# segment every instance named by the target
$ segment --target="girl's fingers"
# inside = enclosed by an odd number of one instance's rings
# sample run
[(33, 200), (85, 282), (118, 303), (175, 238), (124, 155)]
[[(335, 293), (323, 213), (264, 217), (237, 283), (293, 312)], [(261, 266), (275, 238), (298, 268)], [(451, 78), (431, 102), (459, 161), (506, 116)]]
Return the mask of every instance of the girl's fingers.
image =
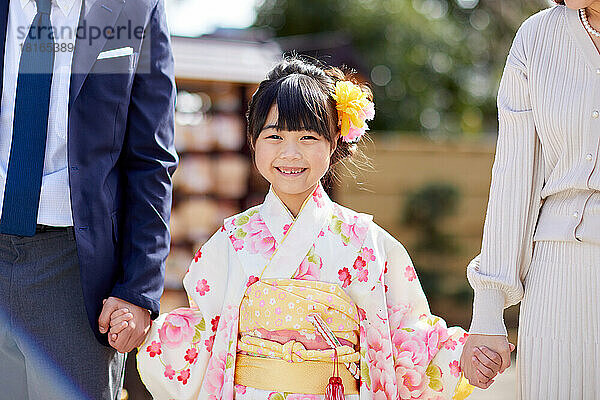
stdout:
[(486, 381), (493, 378), (497, 373), (497, 372), (483, 364), (479, 358), (475, 355), (473, 357), (473, 363), (476, 368), (476, 370), (486, 378)]
[(488, 381), (485, 383), (481, 383), (480, 381), (479, 387), (482, 389), (486, 389), (494, 383), (494, 380), (492, 379)]
[(127, 314), (123, 314), (115, 318), (111, 317), (110, 324), (111, 327), (119, 324), (124, 321), (128, 321), (132, 319), (133, 319), (133, 314), (129, 313), (125, 313)]
[(479, 362), (480, 363), (489, 369), (493, 371), (494, 375), (499, 372), (501, 368), (501, 364), (498, 364), (493, 361), (480, 350), (476, 348), (473, 352), (473, 357), (476, 357)]
[[(479, 384), (488, 387), (492, 379), (488, 377), (483, 374), (478, 370), (476, 370), (476, 376), (479, 382)], [(485, 387), (479, 386), (483, 388)]]
[(122, 309), (118, 309), (111, 314), (111, 319), (116, 318), (125, 314), (129, 313), (129, 310), (126, 308), (120, 308)]
[(114, 326), (111, 326), (110, 330), (110, 334), (116, 334), (118, 335), (120, 333), (129, 326), (129, 323), (126, 321), (122, 321), (122, 322)]
[[(474, 349), (474, 353), (477, 353), (482, 354), (486, 357), (494, 364), (498, 365), (498, 370), (502, 365), (502, 359), (500, 355), (494, 351), (485, 346), (480, 346), (482, 347), (477, 347)], [(492, 366), (488, 365), (488, 367), (493, 368)]]

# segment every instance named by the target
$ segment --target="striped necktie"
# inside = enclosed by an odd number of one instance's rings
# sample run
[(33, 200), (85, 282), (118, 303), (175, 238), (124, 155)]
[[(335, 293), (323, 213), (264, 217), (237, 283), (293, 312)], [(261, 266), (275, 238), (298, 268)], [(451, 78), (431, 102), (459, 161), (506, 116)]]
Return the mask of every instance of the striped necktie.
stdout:
[(0, 224), (0, 233), (26, 236), (34, 236), (36, 228), (46, 143), (50, 94), (54, 61), (54, 41), (50, 16), (51, 0), (37, 0), (37, 12), (22, 48), (17, 83), (12, 140)]

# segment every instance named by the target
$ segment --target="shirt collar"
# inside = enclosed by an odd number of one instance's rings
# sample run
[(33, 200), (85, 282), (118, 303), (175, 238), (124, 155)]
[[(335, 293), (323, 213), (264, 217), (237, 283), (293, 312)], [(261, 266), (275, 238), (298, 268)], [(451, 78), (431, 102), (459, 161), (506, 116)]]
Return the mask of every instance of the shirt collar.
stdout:
[[(75, 0), (52, 0), (54, 4), (55, 2), (58, 6), (64, 14), (64, 15), (68, 15), (70, 12), (75, 2)], [(20, 0), (20, 2), (23, 9), (30, 2), (35, 2), (35, 0)]]

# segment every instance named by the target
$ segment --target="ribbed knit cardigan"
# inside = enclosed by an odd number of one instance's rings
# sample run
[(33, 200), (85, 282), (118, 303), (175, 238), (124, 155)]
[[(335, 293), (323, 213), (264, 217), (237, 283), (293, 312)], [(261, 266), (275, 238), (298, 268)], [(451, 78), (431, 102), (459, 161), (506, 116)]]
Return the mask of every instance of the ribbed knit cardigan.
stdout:
[(535, 240), (600, 243), (600, 171), (598, 158), (600, 131), (600, 54), (580, 21), (577, 11), (556, 5), (531, 17), (519, 28), (509, 53), (498, 92), (499, 134), (483, 236), (481, 252), (468, 266), (467, 274), (475, 293), (470, 333), (491, 334), (506, 334), (503, 318), (503, 309), (520, 301), (524, 294), (523, 283), (531, 261)]

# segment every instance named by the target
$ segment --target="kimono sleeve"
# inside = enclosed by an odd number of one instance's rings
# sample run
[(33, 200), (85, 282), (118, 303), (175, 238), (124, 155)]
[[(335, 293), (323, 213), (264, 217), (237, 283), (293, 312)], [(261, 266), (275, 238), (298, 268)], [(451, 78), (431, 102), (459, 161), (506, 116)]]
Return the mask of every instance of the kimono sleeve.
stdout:
[(138, 350), (137, 360), (140, 377), (155, 399), (176, 399), (181, 400), (198, 398), (214, 342), (225, 295), (228, 271), (227, 264), (228, 240), (225, 234), (221, 230), (212, 236), (196, 254), (184, 279), (184, 286), (190, 301), (190, 307), (177, 309), (167, 314), (161, 314), (154, 322), (144, 344)]
[(385, 232), (384, 235), (386, 262), (383, 281), (386, 287), (386, 299), (394, 365), (400, 399), (464, 399), (473, 391), (471, 387), (465, 387), (466, 381), (459, 384), (461, 380), (460, 357), (467, 335), (463, 329), (456, 327), (448, 328), (444, 320), (431, 314), (428, 304), (411, 260), (405, 248)]

